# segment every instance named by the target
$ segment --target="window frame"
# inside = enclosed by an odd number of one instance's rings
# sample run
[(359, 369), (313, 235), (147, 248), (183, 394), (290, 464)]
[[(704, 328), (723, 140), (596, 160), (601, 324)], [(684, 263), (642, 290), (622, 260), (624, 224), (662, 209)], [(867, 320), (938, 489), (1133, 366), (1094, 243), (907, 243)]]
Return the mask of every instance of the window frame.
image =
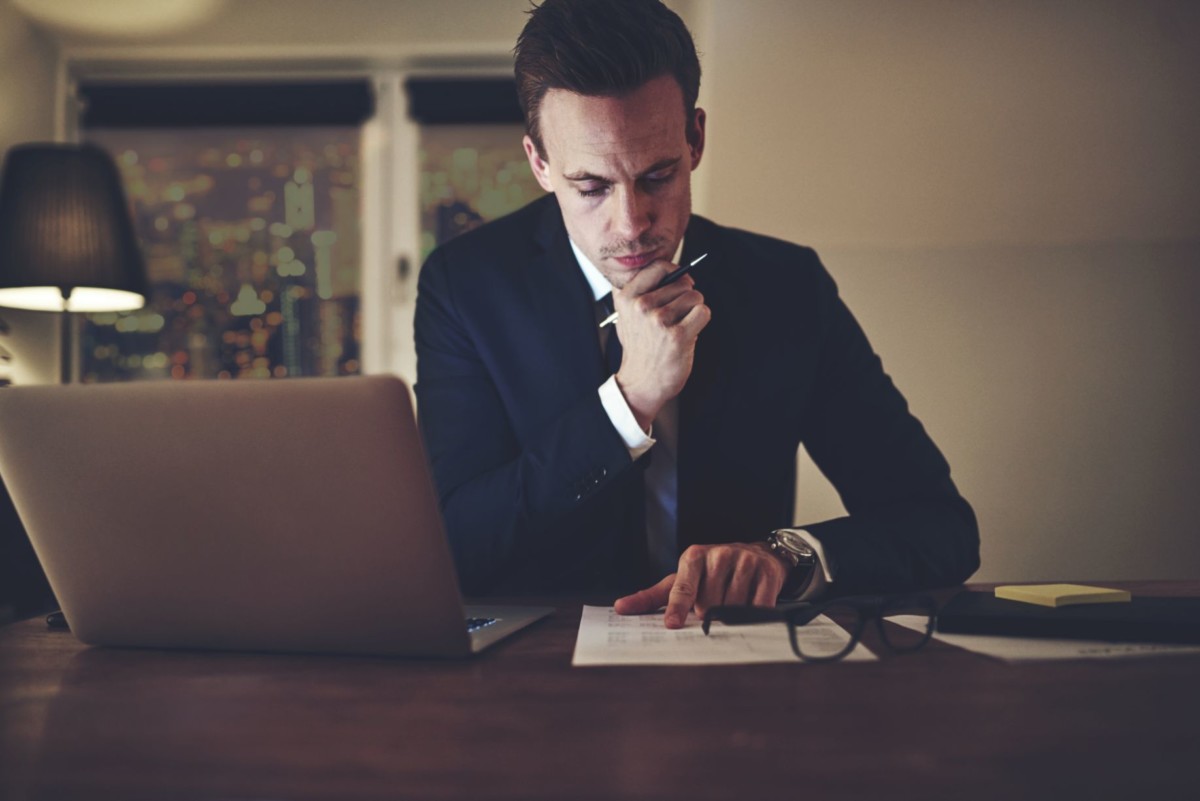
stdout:
[[(81, 141), (79, 83), (93, 81), (182, 82), (202, 80), (294, 81), (367, 78), (375, 90), (375, 114), (363, 123), (360, 155), (362, 174), (361, 191), (362, 251), (360, 308), (362, 312), (361, 374), (395, 374), (411, 387), (416, 379), (416, 355), (412, 336), (420, 258), (419, 159), (419, 124), (410, 118), (406, 82), (414, 78), (512, 77), (510, 52), (414, 55), (389, 63), (372, 60), (369, 64), (336, 58), (315, 62), (281, 53), (266, 63), (252, 64), (237, 58), (217, 55), (183, 62), (163, 56), (149, 56), (132, 47), (95, 53), (61, 52), (56, 84), (55, 140), (74, 143)], [(80, 339), (76, 330), (72, 345), (78, 352)], [(73, 364), (80, 365), (80, 353), (74, 353)]]

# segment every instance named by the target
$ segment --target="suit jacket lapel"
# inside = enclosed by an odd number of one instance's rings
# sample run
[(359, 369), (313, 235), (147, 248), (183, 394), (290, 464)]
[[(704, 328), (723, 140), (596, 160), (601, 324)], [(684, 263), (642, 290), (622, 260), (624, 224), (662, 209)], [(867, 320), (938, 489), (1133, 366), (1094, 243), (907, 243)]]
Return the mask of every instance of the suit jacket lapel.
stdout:
[(712, 320), (698, 337), (692, 373), (680, 396), (678, 475), (678, 542), (681, 551), (690, 544), (727, 540), (731, 533), (718, 531), (712, 505), (721, 503), (721, 488), (713, 484), (722, 469), (722, 441), (725, 436), (733, 436), (737, 421), (725, 418), (730, 414), (730, 394), (736, 390), (729, 381), (736, 355), (732, 350), (737, 321), (733, 318), (737, 310), (732, 293), (735, 265), (729, 264), (728, 255), (720, 251), (720, 241), (707, 220), (693, 216), (687, 230), (682, 261), (686, 264), (705, 253), (709, 254), (694, 270), (693, 277), (712, 312)]
[(695, 267), (692, 276), (698, 289), (705, 297), (705, 301), (712, 311), (712, 320), (698, 337), (692, 373), (680, 397), (681, 409), (681, 430), (683, 421), (689, 417), (695, 420), (714, 420), (709, 415), (722, 400), (720, 370), (724, 360), (722, 335), (730, 321), (724, 318), (725, 304), (721, 294), (722, 270), (728, 270), (729, 266), (722, 263), (723, 255), (714, 251), (716, 243), (702, 220), (694, 216), (688, 227), (681, 262), (686, 265), (707, 252), (706, 259)]
[(551, 354), (552, 364), (546, 365), (548, 375), (552, 371), (556, 379), (549, 385), (566, 387), (567, 400), (574, 400), (587, 391), (594, 392), (603, 380), (604, 364), (595, 322), (595, 301), (590, 288), (572, 252), (558, 205), (551, 196), (547, 203), (536, 238), (542, 251), (532, 261), (526, 274), (526, 285), (531, 301), (531, 311), (537, 330)]

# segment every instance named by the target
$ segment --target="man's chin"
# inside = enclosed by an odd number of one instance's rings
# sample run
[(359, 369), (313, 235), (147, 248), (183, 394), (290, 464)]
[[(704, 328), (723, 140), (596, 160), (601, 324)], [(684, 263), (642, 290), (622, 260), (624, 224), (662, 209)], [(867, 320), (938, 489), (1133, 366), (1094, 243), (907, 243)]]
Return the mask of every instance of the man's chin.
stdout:
[(669, 258), (660, 248), (632, 257), (605, 257), (602, 262), (603, 266), (602, 272), (612, 285), (617, 288), (621, 288), (642, 270), (658, 262)]
[(606, 264), (606, 268), (601, 272), (613, 287), (615, 289), (623, 289), (628, 282), (649, 264), (632, 268), (617, 266)]
[(611, 285), (614, 290), (619, 290), (624, 288), (632, 276), (632, 274), (615, 274), (611, 271), (602, 271), (602, 273)]

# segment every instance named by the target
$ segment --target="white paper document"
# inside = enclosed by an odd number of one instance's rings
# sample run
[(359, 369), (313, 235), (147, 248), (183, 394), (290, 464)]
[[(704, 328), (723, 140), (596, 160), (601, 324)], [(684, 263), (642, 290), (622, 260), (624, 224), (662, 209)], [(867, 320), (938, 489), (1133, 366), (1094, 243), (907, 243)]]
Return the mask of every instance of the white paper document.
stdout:
[[(1133, 643), (1116, 643), (1101, 641), (1036, 638), (934, 632), (934, 639), (972, 652), (1014, 663), (1027, 661), (1050, 660), (1126, 658), (1179, 654), (1200, 653), (1200, 646)], [(911, 629), (923, 630), (927, 619), (919, 616), (889, 616), (888, 620)]]
[[(690, 613), (684, 628), (671, 630), (664, 627), (663, 612), (637, 616), (620, 616), (610, 607), (584, 606), (572, 664), (578, 666), (623, 665), (698, 665), (782, 662), (802, 663), (791, 649), (786, 626), (781, 622), (733, 626), (713, 623), (708, 636), (703, 633), (700, 619)], [(819, 649), (828, 653), (831, 641), (843, 644), (849, 641), (850, 634), (824, 615), (798, 629), (798, 635), (821, 645)], [(876, 657), (859, 643), (843, 660), (848, 661), (874, 661)]]

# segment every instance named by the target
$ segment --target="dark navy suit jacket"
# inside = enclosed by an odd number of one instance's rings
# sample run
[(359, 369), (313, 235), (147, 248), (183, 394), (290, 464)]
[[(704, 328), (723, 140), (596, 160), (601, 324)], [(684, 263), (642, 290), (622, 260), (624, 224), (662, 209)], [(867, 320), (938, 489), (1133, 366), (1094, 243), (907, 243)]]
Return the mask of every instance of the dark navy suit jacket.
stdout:
[[(678, 535), (681, 550), (689, 544), (763, 540), (775, 527), (803, 526), (820, 539), (833, 568), (836, 594), (883, 592), (959, 583), (978, 568), (978, 532), (973, 512), (951, 481), (949, 466), (888, 376), (812, 249), (717, 225), (694, 214), (686, 233), (683, 263), (709, 253), (692, 274), (713, 316), (697, 343), (693, 372), (679, 398)], [(569, 246), (557, 201), (552, 195), (445, 244), (430, 256), (420, 274), (415, 326), (419, 417), (461, 582), (466, 594), (625, 592), (657, 578), (650, 573), (641, 516), (643, 477), (602, 407), (596, 390), (607, 378), (595, 323), (594, 298)], [(793, 520), (796, 455), (801, 442), (840, 494), (849, 516), (821, 522)]]

